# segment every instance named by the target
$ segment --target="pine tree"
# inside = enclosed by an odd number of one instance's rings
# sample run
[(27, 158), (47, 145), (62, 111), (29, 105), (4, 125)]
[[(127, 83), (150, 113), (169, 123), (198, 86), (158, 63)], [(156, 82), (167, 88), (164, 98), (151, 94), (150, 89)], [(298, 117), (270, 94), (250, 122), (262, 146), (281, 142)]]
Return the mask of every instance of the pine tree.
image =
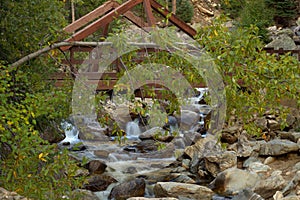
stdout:
[(281, 26), (286, 27), (290, 25), (290, 21), (296, 18), (297, 14), (297, 7), (296, 0), (266, 0), (267, 5), (274, 10), (274, 20), (277, 25)]

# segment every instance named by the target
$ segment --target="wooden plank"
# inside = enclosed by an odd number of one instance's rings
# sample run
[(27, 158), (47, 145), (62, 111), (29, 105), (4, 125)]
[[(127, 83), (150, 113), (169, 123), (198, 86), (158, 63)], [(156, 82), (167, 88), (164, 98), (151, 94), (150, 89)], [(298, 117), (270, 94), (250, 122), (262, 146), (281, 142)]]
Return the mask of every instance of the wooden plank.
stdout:
[(194, 37), (196, 34), (197, 33), (195, 29), (194, 29), (183, 21), (181, 20), (173, 14), (171, 13), (167, 10), (161, 5), (154, 0), (150, 0), (151, 5), (153, 9), (164, 17), (166, 17), (170, 15), (169, 20), (170, 21), (181, 30), (187, 34), (192, 37)]
[[(81, 30), (72, 35), (73, 36), (65, 41), (79, 41), (85, 38), (90, 35), (96, 31), (101, 27), (102, 27), (111, 22), (116, 18), (142, 2), (142, 0), (130, 0), (126, 2), (118, 7), (119, 8), (114, 9), (108, 13), (104, 16), (90, 24)], [(63, 51), (69, 48), (71, 47), (66, 47), (68, 48), (64, 48)]]
[(153, 15), (151, 5), (149, 0), (143, 0), (143, 4), (147, 19), (148, 24), (152, 27), (155, 26), (155, 19)]
[(115, 4), (111, 1), (107, 1), (109, 2), (106, 2), (94, 10), (80, 18), (74, 22), (65, 27), (63, 30), (69, 33), (72, 33), (82, 27), (99, 17), (101, 16), (112, 9), (113, 9), (113, 4)]
[[(102, 73), (96, 72), (86, 72), (82, 73), (73, 75), (76, 77), (81, 76), (87, 77), (88, 80), (93, 80), (106, 79), (117, 80), (118, 78), (117, 73), (115, 72), (106, 72)], [(62, 80), (66, 78), (70, 78), (71, 77), (67, 74), (63, 72), (56, 72), (58, 73), (54, 73), (50, 78), (50, 79), (57, 80)]]

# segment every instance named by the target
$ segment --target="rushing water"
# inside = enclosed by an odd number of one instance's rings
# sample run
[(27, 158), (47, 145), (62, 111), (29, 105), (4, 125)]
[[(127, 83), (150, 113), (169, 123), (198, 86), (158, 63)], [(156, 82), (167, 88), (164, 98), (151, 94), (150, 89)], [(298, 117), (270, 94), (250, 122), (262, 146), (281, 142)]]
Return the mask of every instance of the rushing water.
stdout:
[[(60, 124), (65, 131), (66, 138), (58, 144), (63, 145), (74, 145), (80, 142), (82, 142), (87, 149), (83, 151), (77, 151), (75, 155), (79, 159), (85, 157), (91, 160), (101, 160), (107, 164), (106, 174), (115, 178), (120, 183), (124, 182), (139, 175), (160, 169), (175, 161), (175, 149), (174, 144), (170, 143), (171, 144), (170, 148), (164, 151), (158, 151), (143, 153), (129, 152), (125, 150), (126, 145), (120, 145), (117, 141), (103, 134), (103, 129), (97, 121), (95, 116), (91, 118), (92, 117), (81, 116), (78, 121), (82, 124), (78, 126), (84, 126), (86, 129), (81, 129), (80, 130), (70, 122), (64, 121)], [(139, 126), (139, 119), (132, 120), (134, 121), (129, 121), (126, 125), (126, 137), (128, 140), (128, 146), (133, 146), (139, 142), (139, 135), (141, 134), (141, 130)], [(199, 124), (203, 126), (205, 117), (209, 108), (207, 105), (200, 105), (199, 102), (203, 99), (206, 89), (198, 88), (199, 94), (200, 95), (190, 98), (188, 103), (195, 105), (200, 109), (200, 119)], [(80, 132), (86, 131), (87, 129), (90, 135), (90, 133), (96, 135), (102, 134), (103, 140), (80, 140), (78, 137)], [(167, 124), (169, 127), (171, 133), (175, 131), (180, 131), (178, 125), (177, 119), (173, 116), (168, 116), (168, 120)], [(106, 200), (111, 190), (115, 184), (111, 184), (106, 191), (95, 192), (100, 200)], [(150, 192), (145, 195), (149, 197), (154, 196)], [(129, 169), (133, 169), (134, 173), (128, 173)]]
[(141, 131), (139, 125), (139, 119), (137, 118), (133, 121), (131, 121), (127, 123), (126, 128), (126, 137), (129, 139), (137, 139), (138, 137), (141, 133)]

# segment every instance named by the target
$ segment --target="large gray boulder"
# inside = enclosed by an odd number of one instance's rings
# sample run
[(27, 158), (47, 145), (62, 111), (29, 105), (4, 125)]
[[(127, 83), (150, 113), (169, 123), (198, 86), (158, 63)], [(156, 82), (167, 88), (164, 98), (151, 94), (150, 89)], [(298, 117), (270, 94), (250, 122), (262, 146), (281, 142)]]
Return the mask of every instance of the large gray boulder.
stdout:
[(154, 187), (154, 193), (156, 197), (171, 197), (187, 199), (194, 200), (211, 200), (214, 193), (212, 190), (204, 186), (197, 185), (193, 184), (182, 183), (172, 182), (158, 182)]
[(264, 142), (264, 141), (260, 143), (260, 149), (259, 154), (265, 156), (277, 156), (287, 154), (285, 153), (295, 152), (299, 150), (299, 146), (295, 143), (288, 140), (276, 139), (275, 139), (268, 142)]
[(248, 188), (253, 188), (260, 179), (258, 175), (255, 173), (250, 172), (236, 168), (230, 168), (218, 174), (216, 178), (210, 183), (209, 187), (214, 191), (222, 195), (235, 195), (239, 193), (241, 191)]

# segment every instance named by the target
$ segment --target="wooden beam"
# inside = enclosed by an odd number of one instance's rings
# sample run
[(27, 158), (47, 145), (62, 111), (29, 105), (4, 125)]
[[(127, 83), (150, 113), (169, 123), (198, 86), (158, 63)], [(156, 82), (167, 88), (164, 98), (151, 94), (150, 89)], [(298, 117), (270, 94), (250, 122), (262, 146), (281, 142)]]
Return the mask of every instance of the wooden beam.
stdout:
[(143, 0), (143, 4), (147, 19), (147, 21), (151, 27), (155, 26), (155, 19), (153, 15), (151, 5), (149, 0)]
[(111, 22), (117, 17), (123, 14), (135, 6), (141, 3), (143, 1), (141, 0), (129, 0), (117, 8), (112, 10), (104, 16), (92, 23), (87, 26), (73, 35), (72, 37), (67, 40), (68, 41), (79, 41), (85, 38), (90, 35), (96, 31), (101, 27)]
[(170, 16), (169, 19), (172, 23), (180, 29), (187, 34), (192, 37), (194, 37), (196, 34), (197, 33), (195, 29), (194, 29), (183, 21), (181, 20), (173, 14), (171, 13), (167, 10), (161, 5), (154, 0), (150, 0), (151, 5), (153, 9), (164, 17)]
[[(136, 16), (134, 13), (129, 10), (130, 11), (128, 11), (123, 14), (125, 18), (126, 18), (134, 24), (140, 28), (146, 31), (147, 30), (143, 28), (145, 27), (149, 27), (149, 25), (145, 20), (140, 17)], [(120, 6), (120, 4), (116, 2), (114, 2), (114, 8), (116, 8)]]
[(65, 27), (63, 30), (69, 33), (72, 33), (77, 30), (101, 16), (112, 9), (113, 9), (114, 2), (110, 1), (108, 1), (89, 13), (80, 18), (74, 22)]

